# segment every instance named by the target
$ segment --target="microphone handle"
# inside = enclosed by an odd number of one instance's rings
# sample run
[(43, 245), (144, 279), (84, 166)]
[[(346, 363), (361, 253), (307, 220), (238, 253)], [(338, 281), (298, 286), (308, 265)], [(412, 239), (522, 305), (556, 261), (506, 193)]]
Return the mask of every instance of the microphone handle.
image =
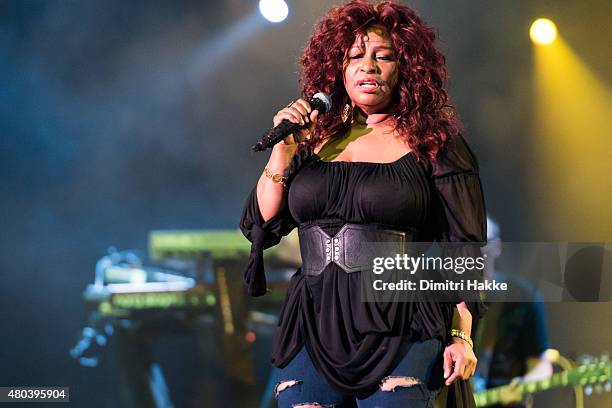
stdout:
[(303, 126), (292, 122), (287, 119), (283, 119), (277, 126), (273, 128), (266, 132), (259, 142), (252, 147), (252, 151), (262, 151), (272, 147), (279, 142), (289, 135), (298, 131), (308, 125)]
[[(266, 132), (259, 142), (252, 147), (252, 151), (262, 151), (272, 147), (289, 135), (298, 131), (303, 128), (307, 127), (308, 125), (301, 126), (301, 125), (293, 123), (286, 119), (284, 119), (280, 124)], [(329, 107), (321, 98), (316, 95), (308, 101), (313, 111), (318, 110), (320, 114), (326, 113)], [(326, 99), (329, 98), (325, 95)]]

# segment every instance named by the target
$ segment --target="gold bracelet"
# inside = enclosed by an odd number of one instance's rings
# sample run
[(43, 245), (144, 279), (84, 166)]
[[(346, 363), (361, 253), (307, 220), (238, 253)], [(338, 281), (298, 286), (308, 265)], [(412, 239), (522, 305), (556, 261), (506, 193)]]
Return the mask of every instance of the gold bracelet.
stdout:
[(472, 349), (473, 347), (473, 342), (470, 336), (468, 335), (464, 332), (460, 330), (456, 329), (451, 329), (450, 334), (452, 337), (456, 337), (461, 339), (465, 341), (469, 344)]
[(266, 166), (264, 169), (264, 175), (275, 183), (279, 183), (280, 184), (284, 187), (286, 187), (286, 184), (287, 178), (281, 174), (276, 173), (272, 173)]

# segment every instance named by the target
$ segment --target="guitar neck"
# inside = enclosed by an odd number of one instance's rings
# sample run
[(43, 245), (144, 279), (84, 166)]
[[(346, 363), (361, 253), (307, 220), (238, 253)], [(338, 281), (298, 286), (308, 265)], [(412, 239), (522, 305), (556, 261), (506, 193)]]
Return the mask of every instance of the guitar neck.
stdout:
[[(610, 362), (605, 363), (582, 365), (574, 369), (554, 374), (548, 378), (542, 380), (532, 381), (520, 384), (516, 386), (515, 390), (522, 395), (532, 394), (553, 388), (574, 385), (583, 385), (594, 384), (604, 382), (610, 380)], [(502, 392), (513, 387), (507, 385), (489, 389), (481, 392), (475, 393), (475, 398), (477, 407), (484, 407), (502, 402), (501, 401)]]
[(554, 374), (548, 378), (541, 380), (533, 381), (518, 385), (519, 392), (523, 394), (531, 394), (547, 390), (553, 388), (579, 384), (579, 378), (573, 378), (572, 374), (574, 370)]

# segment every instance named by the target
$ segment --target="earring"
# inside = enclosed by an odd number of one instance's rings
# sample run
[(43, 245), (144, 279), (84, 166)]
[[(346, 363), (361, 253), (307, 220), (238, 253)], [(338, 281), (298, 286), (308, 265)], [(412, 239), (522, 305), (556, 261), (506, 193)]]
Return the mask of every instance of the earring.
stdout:
[(348, 103), (344, 105), (344, 106), (341, 113), (341, 117), (342, 123), (346, 123), (348, 120), (351, 115), (352, 117), (352, 106)]

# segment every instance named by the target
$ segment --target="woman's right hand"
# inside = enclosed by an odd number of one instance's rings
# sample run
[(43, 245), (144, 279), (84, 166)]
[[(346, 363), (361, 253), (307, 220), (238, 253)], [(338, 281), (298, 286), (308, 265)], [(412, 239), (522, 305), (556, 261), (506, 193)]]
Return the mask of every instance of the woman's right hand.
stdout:
[(276, 126), (286, 119), (293, 123), (303, 125), (307, 124), (308, 126), (299, 131), (296, 138), (294, 134), (288, 136), (282, 141), (286, 145), (294, 145), (310, 138), (310, 135), (316, 124), (318, 116), (318, 110), (313, 111), (309, 103), (305, 100), (300, 98), (279, 111), (273, 118), (273, 124)]

